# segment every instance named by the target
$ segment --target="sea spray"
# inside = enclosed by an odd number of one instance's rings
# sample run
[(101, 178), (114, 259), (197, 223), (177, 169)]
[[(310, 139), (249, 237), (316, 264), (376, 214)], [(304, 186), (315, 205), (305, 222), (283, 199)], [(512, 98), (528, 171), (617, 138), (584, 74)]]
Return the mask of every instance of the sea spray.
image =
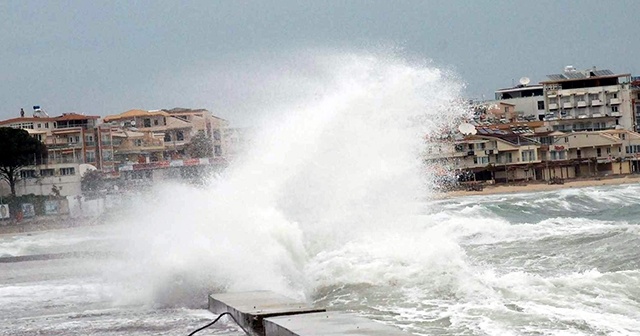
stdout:
[[(164, 305), (201, 305), (207, 292), (219, 290), (244, 290), (267, 289), (296, 297), (308, 297), (319, 287), (334, 283), (370, 281), (383, 272), (388, 283), (402, 285), (408, 276), (433, 268), (444, 272), (450, 263), (463, 264), (463, 253), (457, 245), (445, 237), (429, 236), (420, 233), (418, 202), (428, 193), (430, 175), (422, 157), (426, 139), (445, 129), (451, 129), (467, 113), (459, 99), (461, 85), (444, 72), (430, 67), (412, 65), (397, 57), (354, 54), (311, 56), (311, 65), (327, 80), (307, 92), (309, 99), (305, 104), (279, 109), (255, 131), (251, 147), (207, 187), (200, 188), (174, 185), (158, 185), (148, 197), (137, 201), (133, 214), (122, 224), (130, 238), (124, 248), (131, 256), (130, 279), (138, 279), (139, 298)], [(330, 268), (337, 264), (330, 257), (339, 254), (358, 266), (338, 271)], [(335, 274), (333, 278), (318, 274), (319, 270)], [(380, 263), (392, 266), (388, 268), (375, 269)]]

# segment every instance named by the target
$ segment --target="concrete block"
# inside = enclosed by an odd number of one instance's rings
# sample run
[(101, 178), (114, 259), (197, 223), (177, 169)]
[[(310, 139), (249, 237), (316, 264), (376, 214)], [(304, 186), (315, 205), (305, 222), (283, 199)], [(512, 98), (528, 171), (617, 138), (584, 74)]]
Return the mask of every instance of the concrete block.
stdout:
[(266, 336), (326, 336), (339, 335), (362, 336), (404, 336), (409, 335), (398, 328), (380, 323), (351, 313), (335, 312), (321, 312), (298, 315), (270, 317), (264, 319), (264, 324)]
[(227, 312), (231, 313), (244, 328), (249, 329), (260, 335), (264, 335), (263, 319), (268, 317), (283, 316), (320, 312), (324, 312), (325, 308), (318, 308), (308, 303), (300, 302), (279, 294), (269, 291), (253, 291), (247, 292), (211, 294), (209, 297), (209, 310), (216, 314)]

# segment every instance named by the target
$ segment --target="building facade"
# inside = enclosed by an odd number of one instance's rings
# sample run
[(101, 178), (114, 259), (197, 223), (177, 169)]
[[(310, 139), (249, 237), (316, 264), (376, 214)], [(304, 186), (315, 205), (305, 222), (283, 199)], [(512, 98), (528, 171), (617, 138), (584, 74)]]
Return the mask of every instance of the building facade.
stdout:
[(615, 74), (609, 70), (598, 70), (594, 68), (587, 70), (579, 71), (569, 65), (562, 74), (549, 75), (549, 80), (541, 83), (544, 88), (544, 96), (546, 108), (545, 120), (550, 122), (550, 126), (555, 130), (566, 131), (587, 131), (614, 129), (637, 130), (631, 97), (631, 74)]

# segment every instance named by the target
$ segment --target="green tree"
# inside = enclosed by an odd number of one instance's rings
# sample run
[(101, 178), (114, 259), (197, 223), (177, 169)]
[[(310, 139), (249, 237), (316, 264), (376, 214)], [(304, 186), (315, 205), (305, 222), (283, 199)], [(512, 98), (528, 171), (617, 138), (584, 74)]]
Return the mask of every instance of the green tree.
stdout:
[(103, 175), (100, 171), (96, 170), (87, 170), (83, 175), (81, 179), (81, 189), (84, 195), (88, 195), (95, 196), (98, 192), (104, 188), (104, 182)]
[(20, 170), (26, 166), (37, 164), (41, 163), (42, 159), (46, 158), (47, 152), (46, 146), (41, 142), (30, 135), (26, 130), (4, 127), (0, 127), (0, 177), (8, 183), (10, 187), (12, 196), (16, 196), (15, 185), (19, 178)]
[(203, 131), (199, 131), (191, 140), (186, 149), (186, 152), (193, 158), (202, 158), (211, 157), (213, 152), (213, 144), (211, 139), (207, 137)]

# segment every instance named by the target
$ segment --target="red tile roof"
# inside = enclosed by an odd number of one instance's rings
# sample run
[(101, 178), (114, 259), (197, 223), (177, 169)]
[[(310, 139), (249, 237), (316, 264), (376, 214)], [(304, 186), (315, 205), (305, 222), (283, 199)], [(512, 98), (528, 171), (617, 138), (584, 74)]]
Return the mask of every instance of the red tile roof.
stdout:
[(83, 115), (71, 112), (72, 113), (64, 113), (60, 116), (53, 118), (57, 121), (76, 120), (97, 119), (101, 118), (98, 116), (91, 116)]

